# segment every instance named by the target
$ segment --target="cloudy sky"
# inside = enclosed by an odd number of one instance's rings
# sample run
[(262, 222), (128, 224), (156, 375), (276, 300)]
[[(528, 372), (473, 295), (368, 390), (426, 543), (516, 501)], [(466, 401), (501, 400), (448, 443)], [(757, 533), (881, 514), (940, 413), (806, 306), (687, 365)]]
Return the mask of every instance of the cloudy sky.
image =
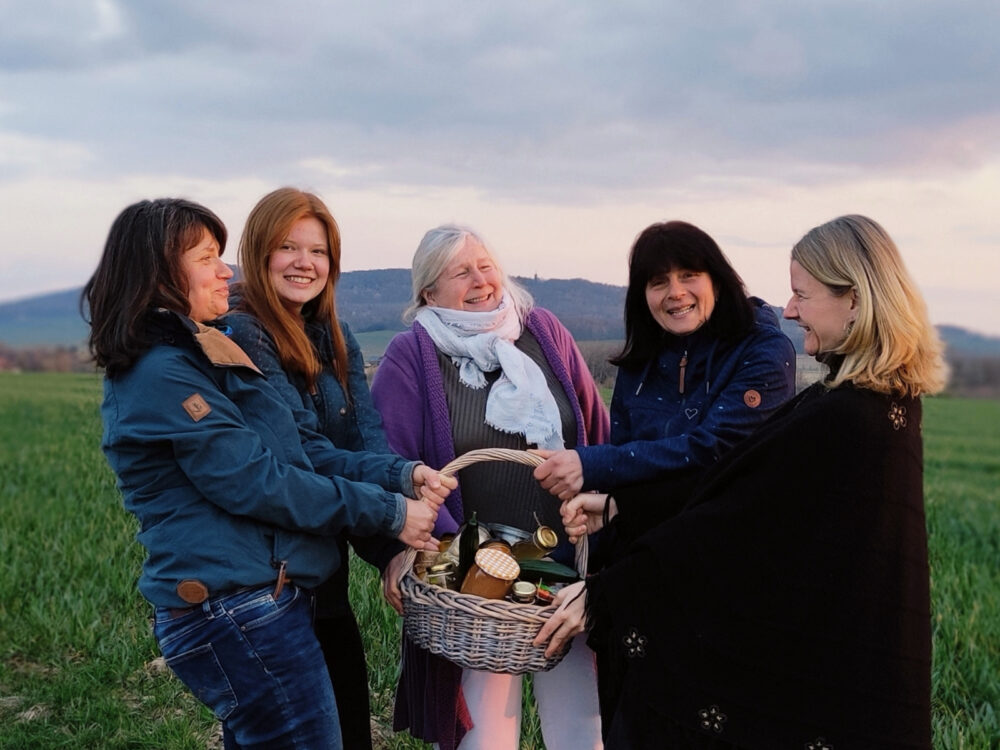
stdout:
[(864, 213), (881, 222), (894, 237), (925, 294), (933, 320), (1000, 335), (1000, 4), (993, 0), (792, 0), (697, 3), (668, 0), (370, 3), (171, 0), (0, 0), (0, 301), (82, 285), (94, 268), (110, 223), (124, 206), (138, 199), (176, 194), (213, 207), (231, 228), (230, 259), (247, 212), (263, 193), (286, 183), (319, 192), (342, 225), (345, 270), (406, 266), (425, 229), (456, 220), (479, 229), (512, 274), (625, 283), (627, 251), (637, 233), (651, 222), (679, 217), (697, 223), (717, 239), (753, 292), (781, 305), (788, 299), (787, 251), (807, 229), (843, 213)]

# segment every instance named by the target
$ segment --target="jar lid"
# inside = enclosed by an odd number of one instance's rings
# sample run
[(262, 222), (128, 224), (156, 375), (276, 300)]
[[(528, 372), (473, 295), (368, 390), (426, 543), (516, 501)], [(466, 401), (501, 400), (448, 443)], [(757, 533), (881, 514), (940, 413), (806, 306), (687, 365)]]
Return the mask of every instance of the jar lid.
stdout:
[(475, 563), (486, 574), (499, 579), (511, 581), (517, 578), (520, 572), (520, 567), (517, 562), (511, 555), (500, 549), (492, 548), (484, 548), (477, 551), (475, 557)]
[(512, 588), (512, 592), (515, 597), (535, 597), (536, 585), (528, 581), (516, 581)]
[(534, 536), (537, 546), (543, 549), (553, 550), (558, 544), (558, 536), (550, 527), (544, 526), (540, 526), (536, 531)]

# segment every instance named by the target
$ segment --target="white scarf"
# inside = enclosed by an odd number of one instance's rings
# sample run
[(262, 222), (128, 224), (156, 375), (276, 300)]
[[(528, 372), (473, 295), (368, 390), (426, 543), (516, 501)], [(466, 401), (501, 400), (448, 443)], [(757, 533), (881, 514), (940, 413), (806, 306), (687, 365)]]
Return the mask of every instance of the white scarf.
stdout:
[(545, 449), (560, 449), (564, 448), (559, 410), (540, 366), (512, 344), (521, 336), (522, 324), (506, 291), (498, 308), (491, 312), (470, 312), (430, 306), (422, 307), (415, 318), (426, 330), (439, 350), (450, 357), (459, 368), (459, 381), (475, 390), (488, 384), (484, 373), (501, 369), (501, 375), (493, 385), (487, 398), (486, 423), (499, 430), (513, 434), (524, 434), (527, 442)]

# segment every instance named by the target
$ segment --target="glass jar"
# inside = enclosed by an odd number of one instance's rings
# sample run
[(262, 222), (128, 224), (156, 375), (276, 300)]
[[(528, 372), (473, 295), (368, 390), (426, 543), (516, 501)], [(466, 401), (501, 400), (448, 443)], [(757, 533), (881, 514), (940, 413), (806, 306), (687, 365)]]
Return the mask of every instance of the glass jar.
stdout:
[(518, 564), (512, 556), (499, 549), (479, 549), (476, 554), (474, 563), (470, 568), (461, 586), (461, 593), (474, 595), (489, 599), (502, 599), (506, 597), (520, 571)]
[(457, 590), (457, 582), (455, 576), (455, 566), (453, 562), (447, 561), (432, 566), (427, 570), (426, 577), (427, 582), (433, 585), (452, 590)]
[(551, 553), (558, 544), (558, 535), (548, 526), (539, 526), (531, 537), (527, 540), (515, 543), (512, 547), (514, 557), (519, 560), (539, 559)]
[(535, 603), (536, 593), (536, 585), (527, 581), (518, 581), (512, 585), (511, 596), (512, 601), (519, 603), (530, 604)]

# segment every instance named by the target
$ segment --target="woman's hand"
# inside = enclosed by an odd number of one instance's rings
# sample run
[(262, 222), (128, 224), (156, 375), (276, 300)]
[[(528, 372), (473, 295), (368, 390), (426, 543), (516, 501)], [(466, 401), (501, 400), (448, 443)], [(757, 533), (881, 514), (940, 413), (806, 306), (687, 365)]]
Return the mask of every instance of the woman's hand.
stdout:
[(440, 474), (435, 470), (424, 464), (418, 464), (414, 469), (412, 475), (412, 482), (415, 492), (422, 499), (440, 506), (453, 489), (457, 488), (457, 478)]
[(533, 475), (535, 479), (539, 481), (542, 487), (561, 500), (568, 501), (572, 499), (581, 491), (583, 484), (583, 475), (582, 464), (578, 453), (574, 450), (553, 451), (536, 449), (531, 451), (543, 457), (546, 461), (534, 469)]
[(436, 545), (432, 546), (432, 534), (438, 514), (438, 504), (424, 500), (406, 499), (406, 517), (403, 529), (397, 538), (404, 543), (417, 549), (436, 549)]
[(617, 506), (615, 500), (602, 493), (582, 493), (561, 505), (560, 512), (566, 533), (570, 541), (575, 544), (581, 536), (592, 534), (604, 527), (604, 507), (608, 503), (608, 521), (617, 514)]
[(554, 602), (559, 607), (543, 626), (533, 641), (533, 645), (542, 646), (551, 638), (545, 653), (546, 658), (559, 652), (566, 642), (585, 630), (586, 622), (586, 585), (583, 580), (563, 588), (556, 595)]
[(384, 597), (397, 613), (403, 615), (403, 608), (400, 588), (399, 583), (406, 554), (406, 549), (393, 557), (388, 564), (383, 574), (382, 588)]

